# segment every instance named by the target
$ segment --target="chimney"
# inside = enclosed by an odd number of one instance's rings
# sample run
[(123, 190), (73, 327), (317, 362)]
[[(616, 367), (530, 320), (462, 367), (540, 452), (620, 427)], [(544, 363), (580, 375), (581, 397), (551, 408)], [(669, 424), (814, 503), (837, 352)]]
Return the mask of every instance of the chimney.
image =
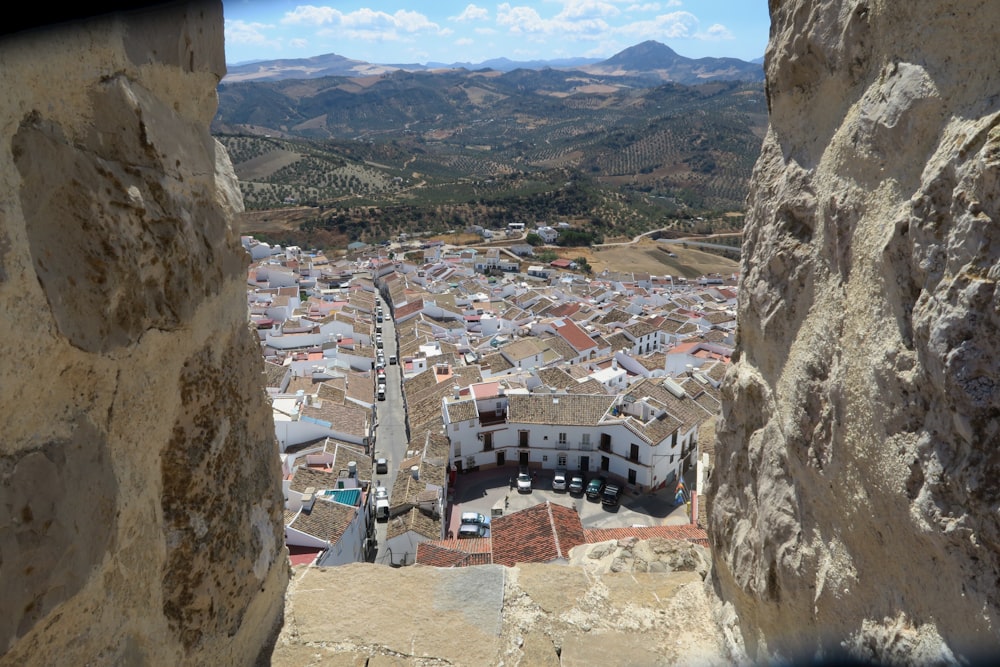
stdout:
[(419, 480), (419, 466), (417, 465), (413, 465), (415, 466), (411, 466), (410, 471), (412, 476), (414, 480)]
[(348, 476), (351, 478), (357, 478), (357, 461), (350, 461), (348, 464)]
[(461, 390), (460, 386), (456, 384), (457, 385), (453, 385), (453, 395), (454, 399), (458, 400), (460, 397), (460, 390)]
[(304, 511), (308, 513), (313, 509), (315, 498), (315, 488), (310, 486), (306, 488), (301, 500), (303, 512)]

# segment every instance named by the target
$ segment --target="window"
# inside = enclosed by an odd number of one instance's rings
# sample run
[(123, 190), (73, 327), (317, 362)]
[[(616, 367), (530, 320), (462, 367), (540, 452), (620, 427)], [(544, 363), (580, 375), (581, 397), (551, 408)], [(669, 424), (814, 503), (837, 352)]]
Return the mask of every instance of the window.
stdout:
[(600, 450), (611, 452), (611, 436), (602, 432), (600, 442)]
[(628, 483), (632, 485), (636, 484), (637, 475), (636, 470), (632, 469), (628, 469)]
[(503, 415), (503, 405), (502, 401), (498, 401), (496, 402), (495, 411), (495, 416), (499, 417)]
[(567, 440), (567, 434), (564, 432), (560, 432), (558, 435), (558, 440), (559, 444), (566, 444)]
[(467, 457), (466, 458), (466, 464), (467, 468), (472, 468), (476, 465), (474, 456), (469, 456)]
[(590, 433), (584, 433), (581, 435), (580, 450), (591, 450), (592, 448), (590, 437)]
[(562, 468), (567, 467), (567, 456), (564, 454), (560, 454), (557, 458), (557, 465)]
[(633, 442), (630, 447), (630, 451), (629, 460), (635, 462), (639, 462), (639, 446)]

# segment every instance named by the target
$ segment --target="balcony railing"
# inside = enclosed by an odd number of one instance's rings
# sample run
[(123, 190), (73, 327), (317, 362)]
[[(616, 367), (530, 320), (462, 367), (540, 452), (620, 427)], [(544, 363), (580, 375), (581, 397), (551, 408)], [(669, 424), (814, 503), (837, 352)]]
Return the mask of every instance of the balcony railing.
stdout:
[(593, 447), (592, 443), (588, 442), (580, 442), (579, 445), (579, 449), (583, 451), (592, 451)]
[(565, 442), (561, 442), (563, 443), (557, 443), (555, 448), (558, 450), (568, 450), (569, 448), (569, 444)]

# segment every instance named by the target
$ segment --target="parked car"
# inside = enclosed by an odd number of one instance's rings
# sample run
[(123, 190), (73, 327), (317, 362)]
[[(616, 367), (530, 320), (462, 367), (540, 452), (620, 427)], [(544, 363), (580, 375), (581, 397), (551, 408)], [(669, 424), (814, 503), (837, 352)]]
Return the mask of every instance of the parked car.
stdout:
[(600, 500), (602, 492), (604, 491), (605, 483), (605, 479), (596, 476), (595, 478), (591, 479), (586, 488), (586, 496), (588, 500), (596, 501)]
[(490, 532), (489, 527), (479, 524), (462, 524), (459, 528), (457, 535), (458, 539), (479, 538), (490, 537)]
[(377, 390), (377, 401), (385, 401), (386, 397), (385, 384), (379, 384)]
[(532, 489), (532, 479), (528, 472), (522, 470), (517, 477), (517, 488), (519, 493), (531, 493)]
[(379, 486), (375, 488), (375, 500), (384, 499), (388, 500), (388, 495), (387, 488), (383, 486)]
[(552, 485), (553, 491), (566, 491), (567, 487), (567, 479), (565, 471), (561, 470), (556, 470), (553, 478)]
[(585, 483), (583, 475), (573, 475), (569, 483), (568, 489), (571, 494), (576, 495), (582, 495), (585, 488)]
[(619, 503), (624, 489), (619, 485), (614, 483), (608, 483), (605, 487), (601, 495), (601, 502), (604, 507), (616, 507)]
[(463, 512), (461, 515), (461, 524), (469, 524), (489, 526), (491, 522), (491, 518), (486, 516), (483, 514), (475, 512)]
[(396, 365), (397, 363), (397, 355), (393, 354), (389, 356), (389, 364), (392, 365)]
[(375, 468), (376, 474), (388, 474), (388, 462), (386, 458), (377, 458)]

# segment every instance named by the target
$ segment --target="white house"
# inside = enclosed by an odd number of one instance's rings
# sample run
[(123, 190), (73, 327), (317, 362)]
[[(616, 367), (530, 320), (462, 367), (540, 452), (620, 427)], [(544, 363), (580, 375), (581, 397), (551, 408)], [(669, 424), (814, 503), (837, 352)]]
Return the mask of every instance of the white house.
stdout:
[(494, 404), (506, 401), (506, 412), (502, 415), (474, 396), (460, 393), (443, 399), (443, 417), (451, 445), (451, 461), (454, 468), (519, 466), (552, 469), (559, 467), (591, 473), (599, 472), (645, 491), (671, 483), (681, 472), (683, 457), (697, 440), (697, 426), (685, 433), (680, 433), (683, 422), (667, 413), (664, 407), (652, 398), (585, 394), (536, 394), (508, 391), (502, 399), (498, 396), (490, 398)]

